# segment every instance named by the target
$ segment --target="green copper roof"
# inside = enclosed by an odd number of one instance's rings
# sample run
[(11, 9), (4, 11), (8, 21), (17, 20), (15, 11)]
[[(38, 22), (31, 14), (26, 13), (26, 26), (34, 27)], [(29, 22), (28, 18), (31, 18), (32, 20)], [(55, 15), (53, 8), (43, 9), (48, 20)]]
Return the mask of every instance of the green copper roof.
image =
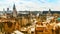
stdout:
[(57, 20), (60, 21), (60, 17), (58, 17)]

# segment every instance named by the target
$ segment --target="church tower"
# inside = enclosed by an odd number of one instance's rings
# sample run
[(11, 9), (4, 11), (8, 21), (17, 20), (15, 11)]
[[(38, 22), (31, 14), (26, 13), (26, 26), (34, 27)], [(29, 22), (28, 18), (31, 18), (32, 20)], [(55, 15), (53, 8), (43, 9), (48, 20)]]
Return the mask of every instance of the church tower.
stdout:
[(48, 13), (51, 14), (51, 9), (49, 9)]
[(47, 14), (47, 16), (51, 16), (52, 14), (51, 15), (51, 10), (50, 8)]
[(46, 16), (46, 21), (49, 22), (50, 22), (50, 21), (52, 17), (51, 10), (50, 8)]
[(13, 17), (17, 17), (17, 13), (16, 8), (14, 3), (13, 8)]

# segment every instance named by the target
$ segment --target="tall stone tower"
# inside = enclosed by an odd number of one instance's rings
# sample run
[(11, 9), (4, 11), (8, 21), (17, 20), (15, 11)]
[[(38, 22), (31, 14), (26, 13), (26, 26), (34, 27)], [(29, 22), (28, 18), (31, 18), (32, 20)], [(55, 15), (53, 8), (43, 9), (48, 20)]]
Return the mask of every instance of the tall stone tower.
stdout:
[(47, 14), (47, 16), (51, 16), (52, 14), (51, 15), (51, 10), (50, 8)]
[(50, 8), (46, 16), (46, 21), (49, 22), (50, 22), (52, 17), (51, 10)]
[(13, 17), (17, 17), (17, 13), (16, 8), (14, 3), (13, 8)]

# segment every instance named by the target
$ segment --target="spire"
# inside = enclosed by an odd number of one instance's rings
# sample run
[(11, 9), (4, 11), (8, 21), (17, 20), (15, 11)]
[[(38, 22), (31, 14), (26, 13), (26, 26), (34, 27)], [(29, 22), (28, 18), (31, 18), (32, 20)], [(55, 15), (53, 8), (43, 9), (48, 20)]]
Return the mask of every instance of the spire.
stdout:
[(13, 8), (13, 16), (16, 17), (17, 15), (17, 13), (16, 8), (14, 3)]
[(9, 8), (7, 8), (7, 11), (9, 11)]
[(51, 11), (51, 9), (48, 10)]
[(13, 6), (13, 10), (17, 9), (15, 7), (15, 3)]
[(51, 13), (51, 9), (49, 9), (48, 13)]

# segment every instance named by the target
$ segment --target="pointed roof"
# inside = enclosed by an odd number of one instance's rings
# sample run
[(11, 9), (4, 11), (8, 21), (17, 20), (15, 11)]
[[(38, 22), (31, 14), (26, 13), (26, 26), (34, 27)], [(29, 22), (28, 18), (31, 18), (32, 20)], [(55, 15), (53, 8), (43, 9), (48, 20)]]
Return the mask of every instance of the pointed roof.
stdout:
[(13, 8), (14, 11), (16, 8), (14, 3)]
[(51, 9), (48, 10), (51, 11)]
[(48, 13), (51, 13), (51, 9), (49, 9)]

